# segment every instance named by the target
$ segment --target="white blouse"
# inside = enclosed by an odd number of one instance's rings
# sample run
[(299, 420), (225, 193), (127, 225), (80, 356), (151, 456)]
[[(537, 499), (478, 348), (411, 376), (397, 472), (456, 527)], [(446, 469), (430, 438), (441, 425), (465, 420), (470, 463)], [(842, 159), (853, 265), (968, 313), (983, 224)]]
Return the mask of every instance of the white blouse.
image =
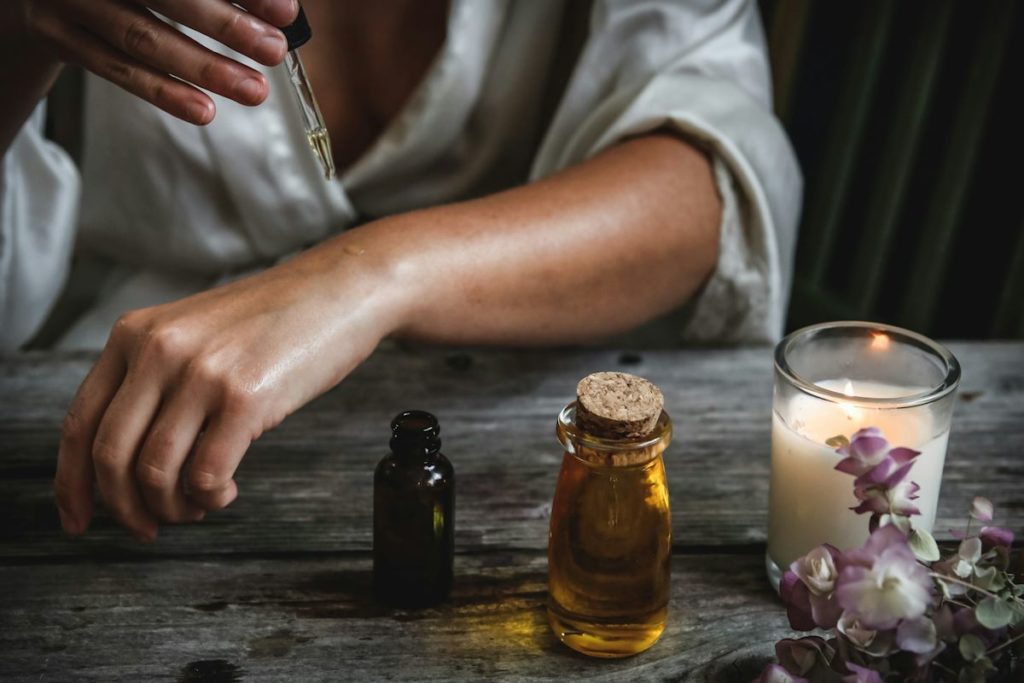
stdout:
[(217, 116), (205, 129), (180, 122), (97, 77), (86, 77), (82, 167), (78, 170), (61, 148), (42, 137), (42, 104), (5, 154), (0, 171), (0, 349), (17, 349), (37, 331), (68, 280), (73, 249), (103, 262), (103, 281), (96, 301), (63, 336), (61, 347), (100, 348), (116, 317), (126, 310), (172, 300), (270, 264), (370, 218), (481, 195), (540, 178), (587, 159), (625, 137), (660, 128), (672, 128), (712, 153), (723, 206), (720, 257), (715, 273), (687, 307), (677, 332), (681, 339), (708, 341), (765, 341), (777, 338), (782, 330), (801, 195), (801, 177), (791, 148), (771, 109), (770, 81), (762, 28), (754, 2), (742, 0), (594, 0), (586, 42), (552, 119), (541, 131), (546, 78), (555, 60), (564, 1), (452, 0), (445, 45), (408, 103), (370, 150), (336, 181), (326, 182), (308, 146), (284, 67), (265, 69), (194, 33), (189, 34), (209, 47), (264, 71), (272, 87), (268, 101), (253, 109), (216, 96)]

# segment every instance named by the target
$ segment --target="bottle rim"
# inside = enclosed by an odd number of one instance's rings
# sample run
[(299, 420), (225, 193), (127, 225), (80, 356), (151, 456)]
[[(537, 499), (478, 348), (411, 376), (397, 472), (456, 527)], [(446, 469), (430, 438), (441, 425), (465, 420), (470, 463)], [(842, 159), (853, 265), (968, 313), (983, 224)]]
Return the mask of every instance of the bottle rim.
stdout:
[(575, 421), (576, 401), (572, 401), (559, 412), (556, 422), (556, 437), (566, 451), (578, 456), (578, 446), (603, 453), (624, 453), (644, 450), (662, 444), (666, 447), (671, 440), (673, 430), (670, 416), (662, 409), (654, 428), (650, 434), (637, 438), (606, 438), (595, 435), (580, 428)]

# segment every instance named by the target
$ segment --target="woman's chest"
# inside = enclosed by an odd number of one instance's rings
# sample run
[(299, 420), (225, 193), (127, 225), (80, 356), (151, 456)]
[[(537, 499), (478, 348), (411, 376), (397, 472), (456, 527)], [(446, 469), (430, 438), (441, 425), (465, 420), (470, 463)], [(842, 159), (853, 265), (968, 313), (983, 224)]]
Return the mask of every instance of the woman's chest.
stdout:
[(358, 160), (373, 144), (402, 109), (422, 81), (445, 41), (448, 9), (447, 0), (391, 0), (373, 3), (349, 0), (306, 0), (303, 4), (313, 29), (314, 39), (302, 48), (302, 54), (330, 134), (336, 163), (342, 172)]

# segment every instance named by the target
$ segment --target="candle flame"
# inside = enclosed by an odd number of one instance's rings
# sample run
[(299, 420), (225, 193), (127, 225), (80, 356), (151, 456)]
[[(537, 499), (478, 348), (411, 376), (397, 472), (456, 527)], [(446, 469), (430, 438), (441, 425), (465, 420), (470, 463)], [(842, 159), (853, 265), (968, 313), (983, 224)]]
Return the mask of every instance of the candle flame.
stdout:
[[(849, 420), (858, 420), (861, 416), (861, 411), (856, 407), (852, 405), (844, 403), (839, 404)], [(847, 396), (851, 397), (855, 396), (854, 388), (852, 383), (848, 378), (845, 382), (843, 389), (843, 393)]]
[(888, 349), (890, 344), (890, 337), (886, 334), (881, 332), (877, 332), (872, 335), (872, 340), (870, 346), (873, 350), (883, 351)]

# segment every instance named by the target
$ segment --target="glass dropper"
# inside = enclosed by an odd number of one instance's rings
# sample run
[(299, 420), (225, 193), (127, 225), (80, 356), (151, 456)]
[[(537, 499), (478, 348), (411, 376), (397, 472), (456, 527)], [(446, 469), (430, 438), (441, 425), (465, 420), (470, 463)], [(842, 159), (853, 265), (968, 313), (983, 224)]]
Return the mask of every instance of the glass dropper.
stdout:
[(307, 140), (314, 154), (322, 166), (325, 178), (329, 180), (333, 179), (336, 173), (328, 131), (297, 48), (299, 48), (311, 39), (312, 33), (304, 12), (300, 5), (298, 17), (293, 24), (283, 29), (288, 42), (288, 52), (285, 58), (285, 65), (300, 107)]

